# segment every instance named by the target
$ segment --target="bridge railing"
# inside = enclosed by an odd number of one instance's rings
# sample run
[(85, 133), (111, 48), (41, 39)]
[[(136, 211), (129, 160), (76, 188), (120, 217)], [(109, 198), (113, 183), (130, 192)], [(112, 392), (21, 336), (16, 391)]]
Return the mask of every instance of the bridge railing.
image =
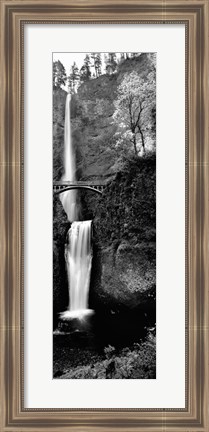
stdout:
[(94, 182), (74, 181), (55, 181), (53, 184), (53, 192), (57, 194), (62, 193), (68, 190), (75, 189), (88, 189), (102, 194), (103, 191), (105, 187), (104, 183), (100, 182)]
[(53, 184), (55, 186), (70, 186), (74, 185), (93, 186), (105, 186), (106, 182), (97, 181), (93, 181), (89, 180), (90, 181), (84, 181), (81, 180), (77, 181), (54, 181)]

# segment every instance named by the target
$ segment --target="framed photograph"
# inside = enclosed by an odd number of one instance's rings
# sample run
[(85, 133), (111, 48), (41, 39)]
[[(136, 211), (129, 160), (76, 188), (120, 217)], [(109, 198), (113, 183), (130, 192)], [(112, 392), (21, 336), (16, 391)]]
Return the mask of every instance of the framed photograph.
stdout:
[(1, 235), (2, 257), (1, 288), (1, 432), (103, 430), (192, 432), (207, 432), (209, 427), (208, 414), (208, 204), (208, 4), (207, 0), (157, 2), (137, 0), (128, 2), (97, 1), (76, 3), (72, 1), (11, 1), (1, 0), (1, 65), (2, 87), (0, 164), (1, 184)]
[(156, 315), (155, 311), (156, 261), (156, 111), (156, 53), (68, 53), (53, 53), (53, 158), (54, 162), (53, 199), (53, 314), (53, 377), (63, 379), (156, 379)]

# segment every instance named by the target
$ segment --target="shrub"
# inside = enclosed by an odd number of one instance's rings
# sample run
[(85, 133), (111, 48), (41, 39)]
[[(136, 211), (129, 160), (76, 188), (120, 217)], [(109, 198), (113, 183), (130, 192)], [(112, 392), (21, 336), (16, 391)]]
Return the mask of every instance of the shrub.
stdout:
[(156, 376), (156, 337), (151, 333), (149, 333), (146, 340), (141, 343), (135, 343), (132, 348), (124, 348), (117, 352), (115, 348), (110, 345), (104, 348), (106, 359), (95, 363), (96, 364), (85, 366), (79, 366), (64, 374), (61, 378), (64, 379), (154, 379)]

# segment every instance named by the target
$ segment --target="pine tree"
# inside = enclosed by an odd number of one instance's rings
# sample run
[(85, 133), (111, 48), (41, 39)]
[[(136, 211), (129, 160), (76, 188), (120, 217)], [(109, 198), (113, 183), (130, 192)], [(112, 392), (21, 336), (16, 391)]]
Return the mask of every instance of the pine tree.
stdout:
[(117, 65), (117, 60), (116, 53), (112, 52), (110, 53), (108, 53), (105, 57), (106, 68), (106, 72), (110, 75), (116, 71)]
[(66, 73), (65, 68), (62, 63), (58, 60), (58, 61), (53, 62), (53, 87), (56, 88), (60, 88), (61, 86), (65, 86), (67, 78), (67, 77)]
[(140, 53), (132, 52), (130, 54), (132, 59), (136, 58), (139, 54)]
[(97, 76), (100, 76), (102, 73), (102, 62), (101, 55), (100, 53), (96, 53), (96, 62)]
[(75, 62), (74, 62), (71, 68), (69, 77), (68, 78), (68, 83), (69, 89), (71, 93), (75, 93), (77, 86), (79, 82), (80, 78), (79, 70)]
[[(97, 74), (95, 65), (96, 61), (96, 53), (91, 53), (91, 57), (92, 63), (93, 63), (91, 67), (94, 68), (95, 75), (96, 77), (96, 72)], [(94, 76), (94, 73), (93, 74)]]
[(102, 71), (101, 73), (102, 64), (101, 55), (100, 53), (91, 53), (91, 58), (93, 63), (92, 67), (93, 67), (95, 72), (95, 76), (96, 78), (101, 75)]
[(81, 67), (80, 72), (80, 79), (83, 83), (84, 82), (90, 79), (91, 77), (91, 72), (90, 68), (91, 63), (89, 55), (87, 54), (84, 60), (84, 65)]

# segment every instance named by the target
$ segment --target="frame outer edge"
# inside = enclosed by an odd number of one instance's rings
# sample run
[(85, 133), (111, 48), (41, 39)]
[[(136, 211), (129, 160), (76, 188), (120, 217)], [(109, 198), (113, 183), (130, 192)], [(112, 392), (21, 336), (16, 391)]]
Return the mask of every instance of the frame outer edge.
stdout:
[(2, 260), (1, 264), (0, 279), (0, 284), (1, 288), (0, 293), (0, 302), (1, 306), (0, 321), (0, 340), (1, 344), (0, 357), (0, 392), (1, 396), (0, 399), (0, 430), (4, 431), (4, 427), (6, 420), (6, 406), (7, 402), (5, 390), (6, 385), (5, 380), (4, 368), (5, 364), (6, 348), (6, 340), (7, 334), (5, 324), (5, 301), (4, 278), (6, 248), (5, 214), (4, 205), (4, 195), (6, 187), (5, 179), (7, 167), (5, 165), (5, 141), (6, 137), (5, 120), (6, 91), (5, 57), (4, 37), (5, 27), (5, 10), (4, 5), (2, 2), (0, 5), (0, 55), (0, 81), (2, 102), (0, 105), (0, 119), (1, 123), (0, 134), (0, 221), (3, 221), (0, 225), (0, 255)]
[[(20, 387), (18, 372), (20, 365), (16, 360), (18, 355), (20, 343), (20, 329), (18, 297), (20, 287), (18, 286), (17, 292), (14, 291), (15, 297), (8, 305), (12, 305), (12, 311), (11, 322), (5, 314), (1, 314), (1, 338), (4, 348), (1, 352), (1, 375), (3, 378), (5, 358), (4, 355), (7, 348), (13, 356), (12, 362), (14, 375), (10, 381), (10, 389), (9, 396), (12, 397), (12, 404), (10, 401), (10, 419), (11, 423), (5, 427), (7, 418), (2, 416), (2, 431), (35, 431), (47, 430), (68, 431), (73, 429), (67, 425), (58, 427), (56, 420), (49, 430), (48, 418), (51, 418), (52, 425), (56, 412), (30, 412), (24, 412), (24, 421), (20, 424), (21, 414), (18, 400), (20, 397)], [(17, 137), (15, 139), (14, 128), (11, 140), (13, 144), (12, 153), (8, 152), (9, 162), (13, 161), (12, 166), (2, 164), (6, 162), (3, 131), (1, 133), (2, 144), (0, 148), (0, 165), (0, 191), (2, 194), (0, 197), (0, 216), (4, 216), (4, 203), (9, 208), (12, 203), (16, 203), (18, 207), (13, 207), (12, 218), (12, 230), (14, 237), (8, 234), (8, 240), (5, 236), (5, 230), (1, 230), (1, 249), (3, 246), (3, 253), (6, 242), (9, 241), (9, 246), (14, 251), (8, 250), (10, 257), (12, 257), (13, 275), (19, 282), (18, 270), (20, 263), (21, 252), (20, 205), (17, 201), (20, 193), (20, 165), (19, 140), (17, 148), (15, 144)], [(203, 341), (203, 346), (205, 350), (205, 361), (204, 370), (206, 373), (204, 396), (202, 410), (204, 417), (204, 421), (191, 427), (186, 425), (185, 419), (183, 425), (175, 426), (175, 422), (178, 418), (178, 413), (174, 412), (172, 417), (174, 421), (173, 425), (166, 425), (166, 420), (169, 421), (169, 416), (162, 412), (162, 424), (154, 427), (146, 427), (147, 431), (159, 430), (188, 432), (194, 428), (195, 432), (208, 432), (208, 409), (207, 405), (208, 399), (208, 329), (208, 289), (205, 290), (204, 318), (203, 325), (199, 333)], [(209, 201), (208, 188), (209, 175), (208, 168), (208, 129), (206, 120), (205, 129), (205, 143), (203, 149), (204, 158), (198, 167), (192, 167), (194, 184), (193, 195), (194, 201), (192, 205), (193, 210), (197, 203), (196, 193), (199, 194), (195, 188), (197, 184), (195, 180), (197, 174), (197, 170), (203, 170), (203, 175), (202, 179), (203, 191), (198, 192), (205, 198), (203, 234), (199, 240), (194, 238), (195, 248), (198, 242), (203, 249), (203, 255), (205, 274), (205, 287), (208, 287), (208, 242), (209, 238), (208, 231), (208, 199)], [(13, 88), (16, 86), (17, 91), (13, 97), (12, 101), (13, 117), (16, 130), (20, 136), (18, 127), (21, 95), (20, 82), (14, 68), (9, 79), (7, 76), (3, 82), (3, 100), (5, 101), (7, 91), (8, 79)], [(79, 413), (69, 413), (72, 422), (77, 431), (81, 432), (93, 430), (98, 427), (99, 431), (116, 430), (117, 426), (116, 417), (119, 419), (126, 415), (123, 412), (114, 418), (110, 419), (109, 425), (97, 426), (86, 422), (85, 426), (78, 424), (75, 427), (75, 419), (74, 415), (90, 419), (94, 412), (87, 412), (83, 414)], [(193, 4), (199, 5), (204, 3), (205, 9), (205, 36), (207, 41), (204, 52), (207, 59), (204, 67), (205, 121), (208, 117), (208, 80), (207, 76), (208, 68), (208, 32), (207, 27), (209, 19), (206, 15), (206, 11), (208, 11), (208, 3), (204, 0), (196, 0)], [(13, 194), (5, 203), (2, 198), (8, 187), (5, 178), (9, 179), (9, 187)], [(1, 32), (3, 36), (5, 30), (5, 22), (4, 5), (7, 3), (3, 1), (1, 5), (1, 11), (3, 8)], [(4, 38), (2, 37), (2, 48), (1, 67), (3, 73), (4, 71), (4, 59), (6, 55), (3, 42)], [(131, 425), (131, 420), (130, 425), (126, 429), (127, 431), (142, 430), (140, 426), (140, 420), (136, 429), (136, 423)], [(16, 30), (13, 34), (13, 42), (17, 49), (19, 42), (14, 33), (18, 30), (18, 20), (16, 20)], [(109, 413), (101, 412), (99, 415), (101, 420), (112, 416), (111, 410)], [(6, 410), (7, 397), (1, 403), (3, 416)], [(12, 2), (11, 6), (17, 3), (27, 6), (30, 2), (22, 0), (21, 2)], [(12, 63), (17, 66), (18, 54), (15, 58), (13, 50), (12, 57)], [(14, 325), (12, 329), (4, 325), (6, 322)], [(173, 1), (166, 4), (182, 4), (182, 2)], [(6, 299), (1, 290), (1, 299), (4, 303)], [(33, 422), (32, 417), (41, 420), (40, 423)], [(135, 1), (131, 3), (140, 4), (146, 2), (145, 1)], [(198, 329), (192, 329), (195, 343), (195, 335)], [(4, 393), (4, 383), (1, 379), (1, 389)], [(9, 335), (10, 345), (6, 345), (6, 339)], [(140, 413), (133, 413), (132, 419), (136, 418)], [(42, 0), (36, 2), (41, 9)], [(1, 107), (1, 118), (4, 119), (3, 109)], [(98, 2), (93, 1), (89, 2), (96, 5)], [(1, 272), (1, 281), (3, 281), (3, 272)], [(87, 3), (80, 1), (79, 5)], [(156, 413), (150, 413), (154, 418)], [(64, 411), (62, 418), (66, 418)], [(122, 2), (116, 0), (117, 3), (126, 3)], [(58, 4), (56, 0), (53, 4)], [(112, 0), (107, 3), (112, 4)], [(13, 20), (13, 30), (14, 28), (14, 18)], [(192, 227), (194, 227), (193, 222), (192, 218)], [(48, 1), (48, 5), (52, 3)]]

